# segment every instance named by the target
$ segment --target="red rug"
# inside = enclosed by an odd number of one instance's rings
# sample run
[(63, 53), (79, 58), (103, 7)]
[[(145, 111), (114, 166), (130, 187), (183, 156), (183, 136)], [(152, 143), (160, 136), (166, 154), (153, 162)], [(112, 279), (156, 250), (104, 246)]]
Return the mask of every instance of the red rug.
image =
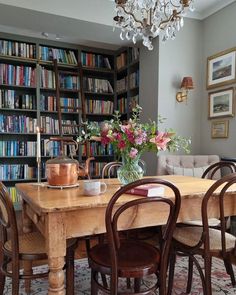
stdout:
[[(214, 295), (236, 294), (236, 288), (232, 288), (230, 277), (226, 274), (224, 266), (221, 260), (214, 258), (213, 257), (212, 279), (212, 289)], [(90, 295), (90, 269), (88, 268), (87, 259), (76, 260), (75, 281), (75, 295)], [(187, 258), (178, 258), (176, 265), (175, 273), (174, 288), (172, 294), (175, 295), (181, 295), (185, 294), (187, 277)], [(47, 290), (48, 284), (46, 279), (42, 280), (36, 280), (32, 281), (32, 295), (47, 295)], [(198, 295), (203, 294), (201, 281), (196, 270), (195, 269), (194, 274), (193, 283), (191, 295)], [(4, 292), (4, 295), (11, 295), (11, 280), (7, 279)], [(21, 287), (19, 295), (25, 295), (24, 288), (24, 282), (21, 282)], [(150, 277), (143, 282), (148, 285), (148, 284), (152, 283), (152, 278)], [(47, 267), (43, 266), (38, 268), (35, 270), (39, 271)], [(125, 288), (125, 281), (122, 285), (122, 288)]]

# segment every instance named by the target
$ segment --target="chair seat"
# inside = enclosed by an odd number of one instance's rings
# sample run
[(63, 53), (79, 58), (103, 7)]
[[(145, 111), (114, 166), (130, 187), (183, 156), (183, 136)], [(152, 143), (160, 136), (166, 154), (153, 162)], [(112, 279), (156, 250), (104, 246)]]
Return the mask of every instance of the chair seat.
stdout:
[[(174, 232), (173, 236), (175, 240), (187, 246), (193, 247), (194, 246), (198, 243), (201, 237), (203, 231), (203, 227), (193, 227), (187, 226), (189, 227), (177, 227)], [(222, 250), (221, 237), (221, 231), (216, 229), (209, 228), (210, 250), (213, 251), (218, 251)], [(228, 233), (225, 233), (226, 243), (226, 250), (229, 251), (235, 248), (236, 237)]]
[[(157, 266), (160, 260), (160, 254), (159, 250), (155, 247), (147, 243), (134, 240), (128, 240), (124, 241), (121, 241), (121, 246), (118, 255), (118, 277), (142, 277), (152, 273), (156, 273), (158, 270)], [(98, 244), (91, 249), (89, 255), (89, 263), (91, 267), (95, 270), (99, 272), (101, 271), (106, 274), (110, 274), (111, 262), (109, 252), (108, 244)]]
[[(219, 227), (220, 225), (220, 220), (216, 218), (210, 218), (209, 217), (208, 222), (209, 227)], [(202, 220), (193, 220), (189, 221), (183, 223), (185, 224), (190, 225), (202, 226)]]
[[(47, 258), (45, 240), (41, 233), (39, 232), (30, 232), (32, 233), (22, 234), (24, 235), (19, 235), (18, 239), (19, 241), (19, 254), (22, 255), (44, 255), (45, 253), (45, 258)], [(4, 245), (4, 247), (8, 252), (12, 252), (11, 241), (7, 241)], [(76, 244), (76, 239), (69, 239), (71, 240), (67, 240), (67, 248), (72, 246)]]

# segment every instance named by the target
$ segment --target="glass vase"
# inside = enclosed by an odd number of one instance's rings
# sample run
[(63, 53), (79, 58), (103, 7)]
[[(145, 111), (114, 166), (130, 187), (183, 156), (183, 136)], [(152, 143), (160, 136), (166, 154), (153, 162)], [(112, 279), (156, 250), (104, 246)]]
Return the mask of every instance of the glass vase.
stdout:
[(132, 159), (128, 157), (123, 157), (122, 160), (122, 166), (117, 169), (117, 176), (119, 181), (124, 185), (142, 178), (145, 172), (145, 166), (144, 162), (137, 157), (134, 159)]

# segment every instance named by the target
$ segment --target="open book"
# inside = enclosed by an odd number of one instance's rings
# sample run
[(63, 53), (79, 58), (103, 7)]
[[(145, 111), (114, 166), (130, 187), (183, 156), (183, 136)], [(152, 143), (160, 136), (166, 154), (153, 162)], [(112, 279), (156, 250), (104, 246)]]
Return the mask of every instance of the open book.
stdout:
[(134, 188), (128, 191), (127, 190), (127, 194), (131, 194), (144, 196), (148, 197), (163, 196), (164, 194), (164, 187), (161, 186), (157, 184), (149, 184), (145, 185), (142, 185)]

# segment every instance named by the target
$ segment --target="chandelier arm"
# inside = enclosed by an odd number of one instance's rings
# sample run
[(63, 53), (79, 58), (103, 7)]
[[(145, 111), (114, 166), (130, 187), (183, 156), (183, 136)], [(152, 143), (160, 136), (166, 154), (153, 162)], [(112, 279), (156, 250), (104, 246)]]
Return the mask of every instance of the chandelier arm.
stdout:
[(175, 7), (178, 8), (180, 7), (180, 5), (174, 4), (172, 1), (174, 0), (170, 0), (170, 4)]
[[(171, 16), (166, 20), (161, 21), (159, 25), (161, 30), (162, 29), (164, 28), (161, 28), (162, 25), (167, 23), (171, 21), (171, 18), (174, 16)], [(177, 12), (175, 16), (175, 17), (180, 19), (180, 18), (179, 14), (182, 12)]]
[(126, 14), (127, 14), (133, 17), (133, 18), (135, 22), (140, 24), (142, 27), (142, 22), (137, 19), (136, 18), (133, 13), (129, 12), (122, 6), (120, 6)]

